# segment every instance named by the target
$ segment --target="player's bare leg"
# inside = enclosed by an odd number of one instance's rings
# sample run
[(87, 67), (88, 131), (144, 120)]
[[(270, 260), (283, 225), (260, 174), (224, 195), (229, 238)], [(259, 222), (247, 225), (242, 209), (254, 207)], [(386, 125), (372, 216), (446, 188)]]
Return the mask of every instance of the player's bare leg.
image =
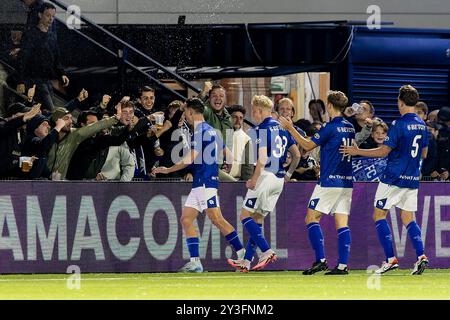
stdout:
[(203, 267), (200, 260), (199, 253), (199, 244), (197, 231), (194, 225), (194, 222), (200, 212), (193, 208), (189, 207), (184, 207), (182, 213), (180, 220), (183, 230), (186, 236), (186, 240), (189, 251), (191, 257), (189, 262), (179, 270), (180, 272), (199, 273), (203, 272)]
[(180, 218), (180, 222), (182, 226), (184, 232), (186, 236), (186, 238), (197, 237), (197, 231), (194, 225), (194, 222), (197, 218), (199, 213), (196, 209), (189, 207), (184, 207), (182, 211), (182, 215)]
[(211, 208), (205, 209), (205, 211), (212, 224), (216, 226), (224, 236), (235, 230), (233, 226), (224, 218), (219, 207), (215, 207), (217, 208)]
[(242, 259), (245, 253), (245, 251), (239, 238), (234, 228), (223, 216), (219, 206), (214, 208), (209, 208), (205, 209), (206, 214), (214, 226), (215, 226), (219, 229), (221, 233), (227, 240), (236, 252), (238, 257), (238, 259)]

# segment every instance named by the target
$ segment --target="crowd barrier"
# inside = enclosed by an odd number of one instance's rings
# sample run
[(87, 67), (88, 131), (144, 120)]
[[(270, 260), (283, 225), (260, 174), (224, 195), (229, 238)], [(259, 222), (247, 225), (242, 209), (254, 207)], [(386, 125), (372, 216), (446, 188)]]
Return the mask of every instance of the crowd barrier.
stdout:
[[(66, 273), (70, 266), (77, 266), (81, 272), (174, 272), (189, 259), (179, 219), (184, 202), (191, 188), (189, 183), (174, 182), (154, 183), (142, 182), (122, 183), (22, 181), (0, 181), (0, 273)], [(269, 243), (278, 254), (280, 260), (268, 266), (267, 270), (298, 270), (310, 266), (314, 258), (304, 225), (306, 207), (315, 183), (287, 183), (274, 213), (265, 218), (264, 232)], [(433, 268), (450, 268), (450, 183), (421, 183), (419, 194), (419, 206), (416, 218), (421, 229), (427, 255)], [(349, 269), (365, 269), (372, 265), (380, 265), (383, 256), (372, 219), (373, 201), (377, 183), (355, 183), (350, 220), (352, 239)], [(200, 214), (198, 224), (201, 236), (200, 252), (204, 267), (207, 271), (219, 271), (230, 270), (225, 260), (232, 255), (232, 251), (218, 230)], [(242, 240), (243, 230), (239, 220), (240, 210), (246, 190), (244, 183), (222, 183), (219, 192), (223, 215), (235, 226)], [(401, 224), (398, 210), (392, 209), (388, 218), (391, 223), (396, 254), (400, 261), (400, 267), (410, 268), (415, 260), (415, 254), (405, 228)], [(327, 258), (333, 267), (337, 257), (337, 235), (332, 217), (324, 217), (322, 222)]]

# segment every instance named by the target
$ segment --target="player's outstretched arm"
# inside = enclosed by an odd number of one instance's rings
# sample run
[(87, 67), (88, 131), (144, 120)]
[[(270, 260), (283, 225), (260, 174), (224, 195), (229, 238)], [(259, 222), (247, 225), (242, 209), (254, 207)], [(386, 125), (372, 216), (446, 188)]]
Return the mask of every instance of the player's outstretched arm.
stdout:
[(282, 126), (290, 133), (295, 140), (306, 152), (311, 150), (317, 147), (317, 145), (312, 141), (301, 136), (298, 132), (294, 127), (291, 118), (279, 117), (278, 121), (279, 121)]
[(340, 149), (340, 153), (345, 154), (343, 155), (359, 156), (375, 158), (381, 158), (385, 157), (390, 153), (392, 149), (388, 146), (387, 145), (383, 145), (380, 147), (372, 149), (359, 149), (355, 142), (352, 143), (354, 144), (350, 146), (342, 145), (341, 145)]
[(192, 151), (181, 160), (181, 161), (174, 165), (168, 168), (166, 167), (157, 167), (152, 170), (152, 174), (167, 174), (181, 170), (192, 164), (198, 155), (198, 152), (195, 150), (190, 150)]

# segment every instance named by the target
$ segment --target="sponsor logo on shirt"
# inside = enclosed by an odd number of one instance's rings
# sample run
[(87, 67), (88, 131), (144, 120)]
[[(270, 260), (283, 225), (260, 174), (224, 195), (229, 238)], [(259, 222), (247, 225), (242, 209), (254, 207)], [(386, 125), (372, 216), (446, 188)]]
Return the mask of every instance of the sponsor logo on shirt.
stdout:
[(408, 130), (426, 130), (426, 126), (425, 125), (417, 124), (408, 124), (407, 127)]
[(353, 177), (351, 176), (334, 175), (329, 175), (329, 177), (327, 178), (332, 179), (348, 180), (353, 180)]
[(401, 175), (400, 176), (399, 178), (405, 180), (419, 181), (419, 177), (415, 176), (411, 176)]
[(346, 127), (337, 127), (337, 131), (339, 132), (346, 133), (354, 133), (355, 131), (355, 129), (354, 128)]

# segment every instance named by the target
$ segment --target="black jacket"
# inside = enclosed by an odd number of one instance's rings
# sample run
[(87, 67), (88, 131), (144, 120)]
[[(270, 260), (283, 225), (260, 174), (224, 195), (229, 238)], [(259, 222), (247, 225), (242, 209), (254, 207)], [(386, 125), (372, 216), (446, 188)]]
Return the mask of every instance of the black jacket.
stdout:
[(25, 79), (33, 79), (37, 78), (46, 80), (59, 79), (65, 74), (63, 67), (61, 63), (59, 49), (56, 38), (52, 32), (43, 32), (37, 27), (33, 27), (25, 33), (22, 42), (22, 48), (19, 54), (19, 70), (18, 70), (20, 82), (24, 83)]
[(19, 136), (22, 142), (25, 136), (24, 130), (20, 129), (25, 123), (22, 116), (9, 120), (1, 118), (0, 119), (0, 178), (11, 177), (19, 177), (21, 173), (19, 166), (19, 159), (22, 154), (21, 142), (19, 140)]
[(430, 132), (429, 136), (429, 140), (427, 157), (426, 158), (423, 162), (422, 168), (421, 172), (423, 176), (430, 176), (432, 172), (433, 172), (439, 169), (437, 166), (438, 164), (438, 154), (437, 143), (435, 139)]
[(439, 134), (437, 139), (438, 159), (438, 168), (441, 169), (441, 168), (446, 170), (450, 172), (450, 129), (449, 127), (445, 127), (439, 130)]
[(126, 128), (116, 135), (117, 136), (111, 135), (98, 134), (95, 136), (87, 139), (80, 144), (71, 159), (66, 177), (68, 180), (72, 180), (95, 179), (96, 175), (101, 169), (106, 159), (108, 152), (110, 146), (119, 146), (126, 140), (128, 133)]
[(58, 136), (58, 132), (56, 129), (52, 129), (46, 137), (40, 138), (33, 134), (28, 134), (23, 145), (22, 155), (27, 156), (34, 156), (39, 158), (33, 162), (33, 166), (28, 174), (24, 174), (26, 179), (50, 178), (51, 173), (47, 166), (48, 154), (53, 144), (57, 142)]

